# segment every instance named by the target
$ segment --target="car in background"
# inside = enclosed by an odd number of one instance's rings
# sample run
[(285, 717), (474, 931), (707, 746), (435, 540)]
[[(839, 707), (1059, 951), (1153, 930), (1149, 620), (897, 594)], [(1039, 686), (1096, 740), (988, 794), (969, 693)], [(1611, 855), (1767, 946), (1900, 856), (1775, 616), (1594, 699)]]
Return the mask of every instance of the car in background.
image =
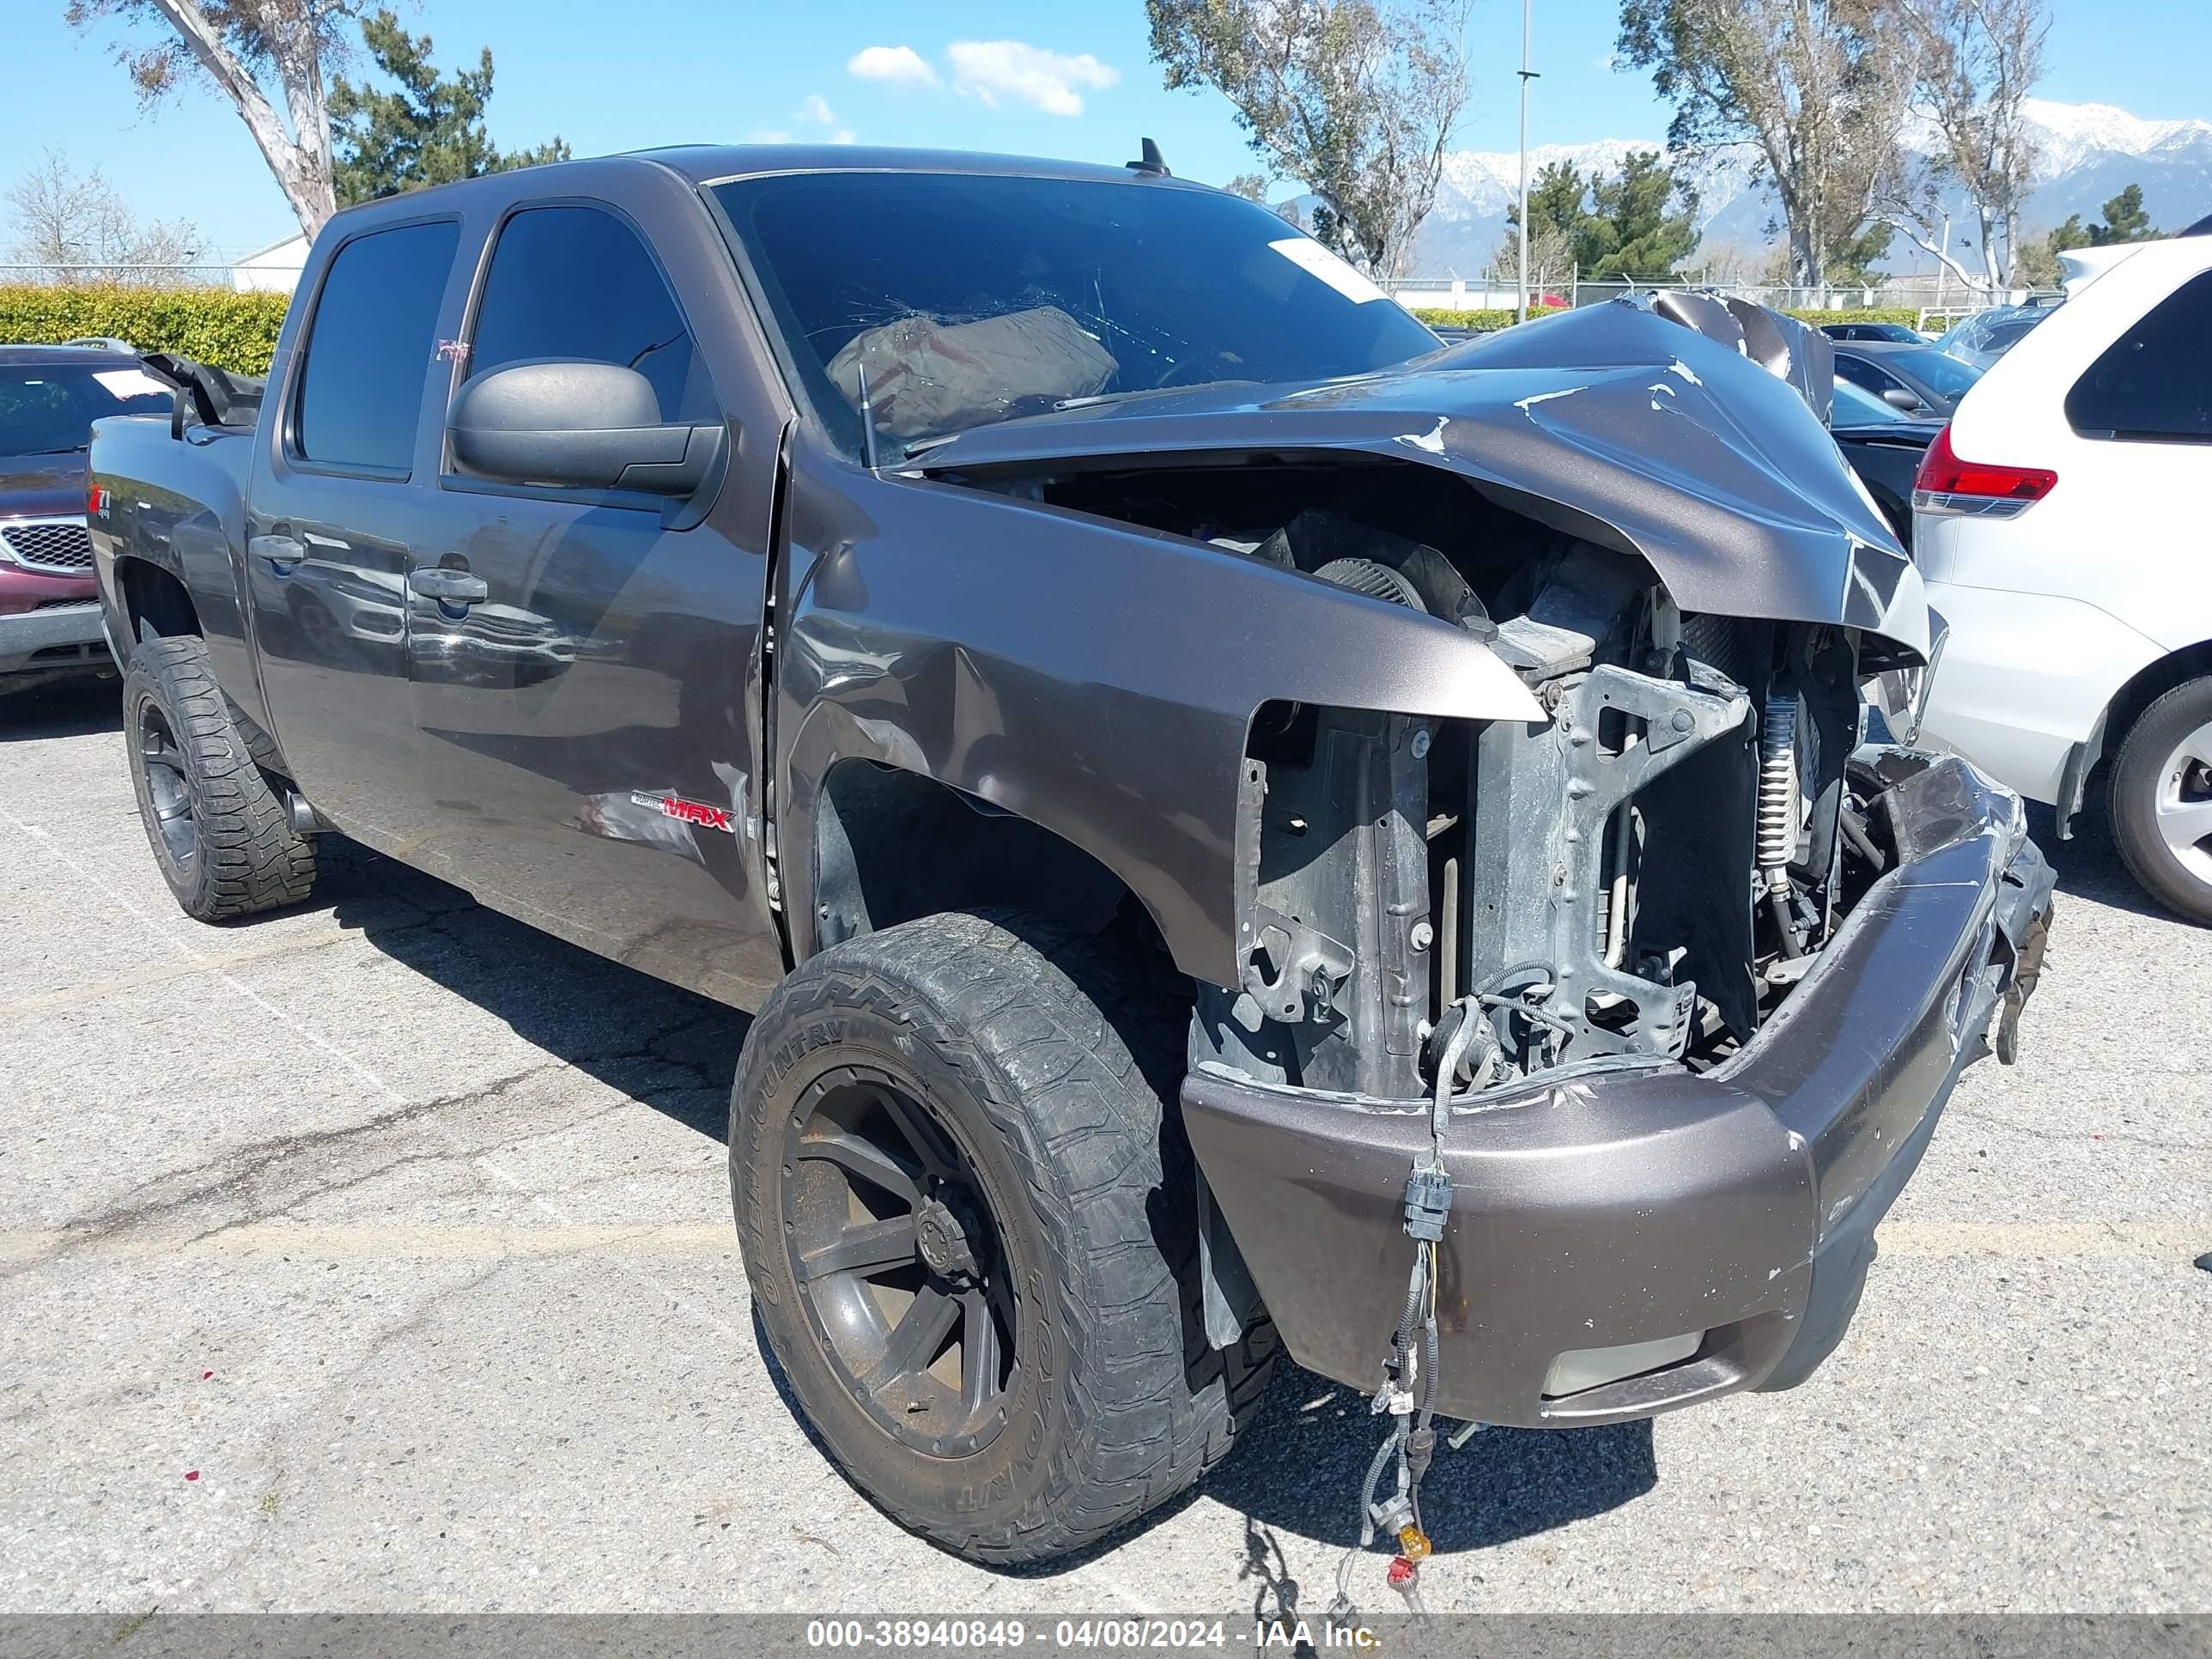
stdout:
[(2056, 306), (2047, 304), (1996, 307), (1978, 312), (1960, 321), (1936, 341), (1936, 349), (1984, 371), (2054, 313)]
[(1942, 428), (1942, 421), (1914, 418), (1840, 375), (1835, 378), (1830, 421), (1831, 431), (1844, 455), (1909, 552), (1912, 546), (1911, 492), (1923, 455)]
[(1843, 342), (1881, 342), (1915, 345), (1929, 344), (1929, 338), (1906, 325), (1892, 322), (1852, 322), (1822, 325), (1820, 331), (1832, 340)]
[(86, 459), (94, 420), (110, 415), (168, 412), (171, 389), (147, 372), (136, 355), (118, 341), (58, 345), (0, 345), (0, 688), (17, 689), (58, 676), (114, 668), (103, 635), (86, 520), (88, 474)]
[(1911, 416), (1942, 420), (1953, 414), (1957, 403), (1978, 378), (1981, 371), (1940, 351), (1930, 344), (1903, 345), (1885, 342), (1839, 343), (1835, 350), (1835, 374)]
[(2094, 779), (2103, 778), (2115, 841), (2131, 872), (2154, 897), (2184, 916), (2212, 924), (2212, 236), (2146, 243), (2046, 316), (1969, 393), (1924, 462), (1914, 494), (1916, 553), (1932, 603), (1951, 626), (1924, 710), (1923, 733), (2030, 799), (2053, 805), (2065, 835)]

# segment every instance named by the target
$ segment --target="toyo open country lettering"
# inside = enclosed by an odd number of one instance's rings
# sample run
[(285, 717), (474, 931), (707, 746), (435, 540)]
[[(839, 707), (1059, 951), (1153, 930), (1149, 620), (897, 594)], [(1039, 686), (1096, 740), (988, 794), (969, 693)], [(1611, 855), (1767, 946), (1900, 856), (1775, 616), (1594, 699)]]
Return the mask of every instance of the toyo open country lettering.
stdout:
[[(1448, 1419), (1552, 1426), (1607, 1423), (1803, 1379), (1838, 1343), (1859, 1301), (1876, 1230), (1989, 1036), (2008, 1059), (2044, 945), (2051, 882), (2012, 793), (1909, 739), (1943, 635), (1911, 564), (1826, 434), (1827, 342), (1768, 311), (1692, 296), (1602, 304), (1453, 348), (1267, 210), (1166, 173), (950, 155), (785, 147), (678, 149), (505, 173), (346, 210), (318, 237), (264, 386), (166, 359), (178, 411), (98, 425), (89, 530), (149, 844), (181, 906), (211, 923), (305, 899), (333, 829), (581, 945), (755, 1013), (732, 1094), (731, 1191), (755, 1309), (798, 1400), (852, 1481), (906, 1526), (977, 1560), (1033, 1561), (1084, 1546), (1185, 1489), (1232, 1449), (1276, 1353), (1375, 1395), (1384, 1425), (1358, 1513), (1412, 1592), (1425, 1549), (1419, 1480)], [(1865, 741), (1869, 699), (1907, 742)]]

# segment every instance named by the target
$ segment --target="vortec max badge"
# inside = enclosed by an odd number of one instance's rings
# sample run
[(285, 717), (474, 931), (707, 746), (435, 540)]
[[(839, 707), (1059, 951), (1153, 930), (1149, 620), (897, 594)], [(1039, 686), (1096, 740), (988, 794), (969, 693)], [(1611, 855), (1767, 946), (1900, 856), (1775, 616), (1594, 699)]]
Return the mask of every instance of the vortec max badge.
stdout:
[(701, 827), (735, 835), (731, 809), (673, 795), (656, 796), (634, 791), (630, 797), (634, 804), (658, 811), (665, 817)]

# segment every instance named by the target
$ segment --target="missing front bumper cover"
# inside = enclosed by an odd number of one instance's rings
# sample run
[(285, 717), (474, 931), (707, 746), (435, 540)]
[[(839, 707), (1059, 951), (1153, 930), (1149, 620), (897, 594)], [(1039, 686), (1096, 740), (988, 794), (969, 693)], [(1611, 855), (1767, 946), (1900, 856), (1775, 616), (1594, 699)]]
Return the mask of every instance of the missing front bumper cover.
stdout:
[[(1530, 1426), (1630, 1419), (1747, 1388), (1790, 1386), (1832, 1352), (1856, 1308), (1878, 1223), (1918, 1162), (1960, 1072), (1982, 1053), (2001, 999), (2024, 988), (2052, 883), (2014, 799), (1960, 761), (1892, 750), (1871, 757), (1899, 862), (1869, 888), (1798, 989), (1740, 1054), (1708, 1074), (1629, 1057), (1552, 1073), (1460, 1103), (1444, 1160), (1457, 1196), (1439, 1251), (1442, 1414)], [(1404, 1271), (1404, 1172), (1431, 1139), (1426, 1104), (1272, 1085), (1210, 1064), (1186, 1079), (1183, 1115), (1203, 1170), (1291, 1355), (1309, 1369), (1363, 1387), (1389, 1340)], [(1703, 1330), (1696, 1353), (1640, 1374), (1547, 1400), (1547, 1381), (1559, 1354), (1668, 1340)]]

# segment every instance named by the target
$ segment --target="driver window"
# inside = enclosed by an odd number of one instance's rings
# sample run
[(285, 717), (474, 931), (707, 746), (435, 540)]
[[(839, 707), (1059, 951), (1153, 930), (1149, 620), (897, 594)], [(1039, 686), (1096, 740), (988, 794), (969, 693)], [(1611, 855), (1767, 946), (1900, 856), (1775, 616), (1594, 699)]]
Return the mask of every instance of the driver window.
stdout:
[(557, 357), (613, 363), (636, 368), (653, 386), (662, 422), (714, 421), (720, 411), (686, 324), (662, 274), (635, 231), (609, 212), (585, 206), (562, 205), (525, 210), (509, 219), (501, 231), (484, 283), (471, 336), (468, 369), (471, 377), (518, 362)]

